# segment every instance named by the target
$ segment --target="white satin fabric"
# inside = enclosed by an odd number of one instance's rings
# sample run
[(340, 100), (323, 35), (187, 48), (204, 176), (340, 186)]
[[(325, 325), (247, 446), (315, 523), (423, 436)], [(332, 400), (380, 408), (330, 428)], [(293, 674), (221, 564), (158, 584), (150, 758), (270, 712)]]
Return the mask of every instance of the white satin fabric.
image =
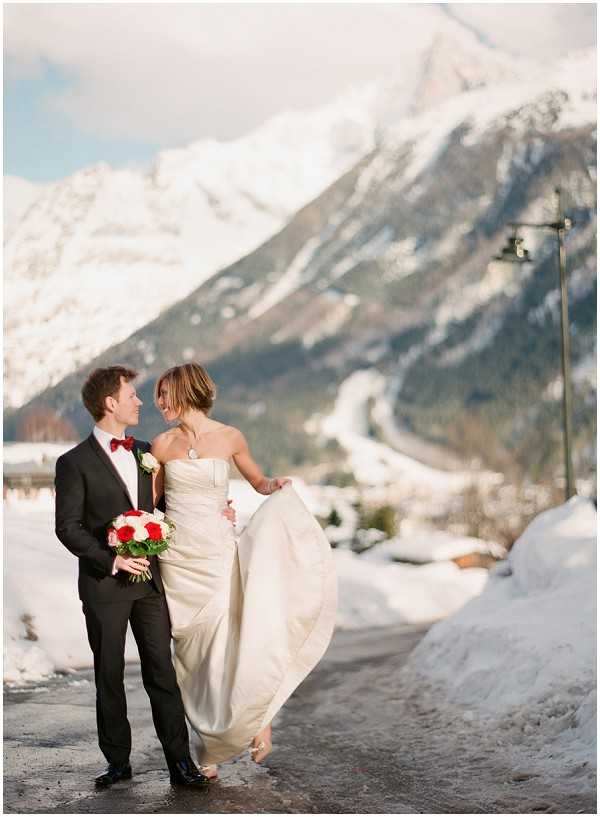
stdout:
[(270, 722), (282, 705), (321, 658), (330, 641), (335, 621), (336, 583), (330, 546), (319, 525), (290, 485), (272, 495), (257, 510), (237, 541), (232, 524), (222, 514), (228, 495), (229, 463), (221, 459), (210, 458), (190, 460), (170, 460), (165, 467), (166, 515), (177, 524), (174, 544), (159, 557), (175, 645), (174, 663), (186, 713), (196, 735), (192, 740), (200, 764), (220, 763), (234, 757), (250, 746), (253, 737)]

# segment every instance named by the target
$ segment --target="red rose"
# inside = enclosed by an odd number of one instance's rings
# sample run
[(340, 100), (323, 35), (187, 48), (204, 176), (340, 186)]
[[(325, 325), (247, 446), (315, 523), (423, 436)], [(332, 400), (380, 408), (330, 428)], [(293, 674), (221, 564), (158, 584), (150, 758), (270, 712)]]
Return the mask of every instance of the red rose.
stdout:
[(139, 510), (129, 510), (122, 515), (126, 517), (130, 517), (134, 516), (137, 517), (141, 516), (143, 512)]
[(118, 529), (117, 534), (120, 542), (125, 543), (133, 539), (134, 531), (134, 527), (127, 525)]
[(145, 527), (148, 532), (150, 540), (162, 540), (162, 531), (160, 525), (154, 522), (145, 523)]

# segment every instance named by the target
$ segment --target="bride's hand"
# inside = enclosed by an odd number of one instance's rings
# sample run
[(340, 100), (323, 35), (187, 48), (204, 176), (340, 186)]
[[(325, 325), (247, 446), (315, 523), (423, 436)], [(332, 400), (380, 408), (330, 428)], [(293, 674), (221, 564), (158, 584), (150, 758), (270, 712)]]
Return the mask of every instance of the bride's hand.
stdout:
[(222, 515), (232, 524), (235, 525), (236, 521), (236, 513), (235, 509), (232, 504), (233, 500), (227, 500), (227, 507), (222, 511)]
[(269, 495), (283, 488), (285, 485), (290, 484), (291, 486), (291, 479), (287, 478), (274, 478), (270, 479), (265, 479), (264, 483), (259, 492), (265, 495)]

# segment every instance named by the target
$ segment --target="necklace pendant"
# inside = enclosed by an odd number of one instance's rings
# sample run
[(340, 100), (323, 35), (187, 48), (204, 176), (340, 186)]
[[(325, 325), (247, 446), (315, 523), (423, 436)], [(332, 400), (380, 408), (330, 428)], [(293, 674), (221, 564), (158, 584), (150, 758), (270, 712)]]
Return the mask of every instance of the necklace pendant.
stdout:
[(198, 459), (198, 454), (194, 448), (192, 447), (191, 446), (188, 450), (187, 454), (188, 458), (193, 460)]

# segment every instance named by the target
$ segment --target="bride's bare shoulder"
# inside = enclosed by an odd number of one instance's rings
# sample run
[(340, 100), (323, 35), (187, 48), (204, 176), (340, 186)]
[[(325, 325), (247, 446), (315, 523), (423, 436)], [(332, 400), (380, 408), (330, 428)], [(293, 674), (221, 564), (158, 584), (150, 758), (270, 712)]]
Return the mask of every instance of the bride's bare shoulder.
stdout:
[(212, 422), (209, 433), (216, 433), (225, 435), (227, 437), (234, 436), (238, 430), (233, 426), (227, 424), (220, 421), (212, 420)]
[(238, 453), (246, 444), (245, 438), (241, 430), (233, 426), (227, 426), (225, 432), (229, 440), (231, 446), (234, 453)]
[(211, 429), (212, 432), (218, 434), (221, 440), (227, 441), (228, 445), (233, 447), (232, 451), (235, 450), (235, 445), (242, 437), (240, 430), (235, 427), (219, 421), (214, 420)]
[(182, 436), (181, 431), (177, 428), (171, 428), (157, 435), (152, 441), (152, 453), (159, 461), (163, 461), (168, 458), (167, 453), (173, 443)]

